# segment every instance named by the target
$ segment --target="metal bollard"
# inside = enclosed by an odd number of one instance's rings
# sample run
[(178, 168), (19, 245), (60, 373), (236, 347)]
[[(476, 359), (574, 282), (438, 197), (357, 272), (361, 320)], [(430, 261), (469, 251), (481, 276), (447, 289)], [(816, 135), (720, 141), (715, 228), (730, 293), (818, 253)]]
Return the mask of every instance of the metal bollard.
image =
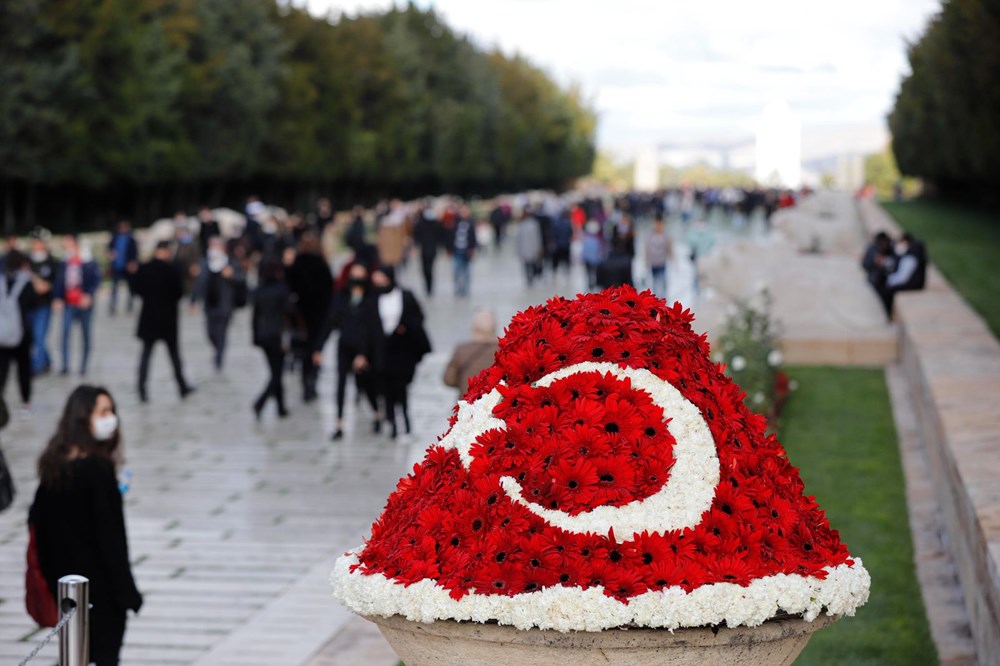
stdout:
[(58, 580), (58, 594), (60, 618), (76, 607), (76, 613), (60, 631), (59, 644), (59, 666), (86, 666), (89, 662), (89, 578), (77, 575), (67, 575)]

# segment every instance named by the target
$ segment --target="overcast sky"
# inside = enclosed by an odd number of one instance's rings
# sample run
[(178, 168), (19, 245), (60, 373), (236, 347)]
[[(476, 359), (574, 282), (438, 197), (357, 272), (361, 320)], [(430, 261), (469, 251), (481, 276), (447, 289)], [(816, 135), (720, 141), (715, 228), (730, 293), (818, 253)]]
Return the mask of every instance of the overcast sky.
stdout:
[[(435, 8), (452, 28), (467, 34), (482, 47), (499, 46), (505, 53), (519, 52), (563, 82), (579, 82), (599, 113), (598, 146), (624, 155), (649, 145), (751, 139), (760, 111), (769, 101), (784, 98), (802, 121), (804, 152), (819, 143), (851, 149), (874, 149), (885, 137), (885, 117), (891, 107), (901, 74), (907, 72), (906, 43), (918, 37), (930, 16), (939, 9), (940, 0), (844, 0), (816, 2), (805, 0), (690, 0), (684, 3), (666, 0), (423, 0), (416, 4)], [(389, 7), (392, 1), (292, 0), (318, 15)]]

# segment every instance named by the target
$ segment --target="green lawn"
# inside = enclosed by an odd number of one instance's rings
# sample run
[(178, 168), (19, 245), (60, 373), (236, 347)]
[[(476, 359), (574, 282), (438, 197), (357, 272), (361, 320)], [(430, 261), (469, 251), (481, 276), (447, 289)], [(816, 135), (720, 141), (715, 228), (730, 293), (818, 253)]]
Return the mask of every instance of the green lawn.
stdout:
[(792, 463), (800, 469), (808, 494), (813, 494), (854, 555), (862, 558), (873, 580), (870, 599), (854, 618), (846, 618), (814, 636), (796, 665), (895, 664), (910, 666), (937, 663), (935, 647), (931, 639), (920, 592), (915, 576), (903, 478), (888, 394), (882, 369), (792, 367), (788, 373), (798, 384), (782, 415), (780, 436)]
[(955, 287), (986, 321), (996, 337), (1000, 338), (1000, 274), (996, 265), (1000, 258), (1000, 214), (980, 209), (927, 201), (883, 202), (884, 209), (904, 228), (925, 241), (931, 261), (938, 267)]

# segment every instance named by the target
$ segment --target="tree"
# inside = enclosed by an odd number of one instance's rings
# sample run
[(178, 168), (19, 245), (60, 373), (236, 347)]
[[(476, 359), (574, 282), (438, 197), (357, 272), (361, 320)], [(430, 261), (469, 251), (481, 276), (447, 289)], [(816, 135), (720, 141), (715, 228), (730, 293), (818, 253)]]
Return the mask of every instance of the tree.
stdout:
[(940, 14), (931, 20), (924, 35), (908, 49), (911, 74), (903, 79), (894, 107), (889, 116), (893, 152), (903, 174), (924, 178), (946, 194), (993, 194), (1000, 189), (1000, 135), (995, 121), (1000, 115), (1000, 4), (994, 0), (944, 0)]

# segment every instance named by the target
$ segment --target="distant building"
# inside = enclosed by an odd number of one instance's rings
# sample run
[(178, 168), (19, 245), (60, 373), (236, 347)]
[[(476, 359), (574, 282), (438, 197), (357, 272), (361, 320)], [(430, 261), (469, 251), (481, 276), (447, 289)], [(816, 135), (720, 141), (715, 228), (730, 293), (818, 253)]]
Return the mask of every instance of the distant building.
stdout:
[(635, 164), (633, 180), (635, 190), (651, 192), (660, 188), (659, 158), (658, 151), (651, 148), (641, 151), (637, 157)]
[(802, 184), (802, 166), (801, 161), (802, 147), (801, 122), (783, 99), (766, 105), (759, 119), (756, 133), (754, 177), (759, 183), (766, 186), (778, 186), (796, 188)]

